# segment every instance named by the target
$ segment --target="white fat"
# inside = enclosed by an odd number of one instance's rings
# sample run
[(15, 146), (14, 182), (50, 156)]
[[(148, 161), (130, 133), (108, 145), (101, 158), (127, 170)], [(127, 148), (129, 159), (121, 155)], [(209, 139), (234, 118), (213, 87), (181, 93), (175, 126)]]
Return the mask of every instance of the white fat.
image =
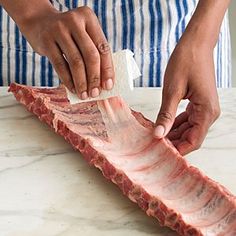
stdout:
[(104, 124), (105, 123), (107, 134), (109, 138), (109, 145), (107, 145), (107, 149), (104, 151), (108, 152), (110, 151), (119, 155), (128, 156), (135, 152), (137, 153), (143, 150), (144, 147), (149, 145), (152, 142), (153, 138), (150, 130), (144, 127), (133, 117), (129, 108), (120, 98), (116, 97), (117, 98), (111, 98), (107, 100), (97, 102), (99, 110), (100, 110)]

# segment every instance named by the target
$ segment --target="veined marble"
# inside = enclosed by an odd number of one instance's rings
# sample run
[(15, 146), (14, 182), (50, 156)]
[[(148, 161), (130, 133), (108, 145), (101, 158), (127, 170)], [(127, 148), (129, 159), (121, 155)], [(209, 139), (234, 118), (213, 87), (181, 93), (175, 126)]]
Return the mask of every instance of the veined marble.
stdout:
[[(118, 188), (103, 177), (100, 171), (88, 165), (83, 159), (79, 153), (74, 151), (69, 144), (65, 142), (63, 138), (51, 131), (49, 127), (42, 123), (15, 100), (12, 94), (7, 94), (7, 88), (0, 88), (0, 236), (95, 236), (148, 236), (152, 235), (159, 236), (177, 236), (169, 229), (160, 227), (156, 220), (148, 216), (126, 197), (121, 192)], [(201, 149), (188, 155), (188, 160), (206, 173), (210, 177), (226, 186), (236, 196), (236, 89), (228, 89), (219, 91), (222, 111), (222, 115), (210, 130), (206, 139)], [(161, 89), (136, 89), (131, 95), (127, 95), (126, 100), (133, 108), (141, 112), (154, 121), (161, 101)], [(180, 110), (184, 107), (183, 103)]]

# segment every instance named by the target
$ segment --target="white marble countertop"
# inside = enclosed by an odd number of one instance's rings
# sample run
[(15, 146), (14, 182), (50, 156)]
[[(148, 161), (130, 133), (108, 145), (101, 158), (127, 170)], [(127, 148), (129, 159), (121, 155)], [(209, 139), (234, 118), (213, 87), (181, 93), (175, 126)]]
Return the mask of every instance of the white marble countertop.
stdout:
[[(147, 216), (138, 207), (122, 194), (118, 187), (106, 180), (98, 170), (89, 166), (83, 159), (79, 153), (74, 151), (62, 138), (51, 131), (46, 125), (42, 123), (15, 100), (13, 95), (7, 93), (7, 88), (0, 88), (0, 236), (7, 236), (89, 236), (93, 235), (100, 236), (140, 236), (155, 235), (172, 236), (177, 235), (170, 230), (160, 227), (155, 219)], [(232, 193), (236, 194), (236, 89), (219, 90), (222, 112), (220, 118), (211, 129), (201, 149), (189, 155), (188, 160), (212, 178), (220, 182), (228, 188)], [(160, 104), (161, 89), (137, 89), (126, 99), (134, 109), (141, 111), (150, 119), (154, 120)]]

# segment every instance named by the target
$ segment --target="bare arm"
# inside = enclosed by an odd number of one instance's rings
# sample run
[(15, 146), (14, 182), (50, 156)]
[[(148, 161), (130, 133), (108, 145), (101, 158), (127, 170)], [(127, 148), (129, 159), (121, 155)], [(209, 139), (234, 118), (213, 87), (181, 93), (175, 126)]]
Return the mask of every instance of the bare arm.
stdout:
[(8, 13), (19, 26), (24, 26), (22, 25), (28, 24), (26, 23), (34, 18), (37, 18), (37, 15), (41, 17), (41, 15), (44, 11), (45, 15), (52, 11), (56, 11), (54, 7), (52, 5), (49, 0), (39, 0), (41, 1), (35, 0), (10, 0), (12, 1), (6, 0), (0, 0), (0, 4)]
[(34, 50), (41, 55), (48, 57), (62, 81), (72, 92), (76, 92), (80, 98), (85, 99), (89, 96), (94, 97), (98, 96), (102, 88), (108, 90), (112, 88), (114, 80), (114, 71), (112, 63), (110, 48), (96, 16), (92, 10), (87, 7), (81, 7), (67, 12), (61, 13), (54, 8), (48, 0), (0, 0), (0, 3), (3, 7), (13, 19), (19, 27), (21, 31)]
[(229, 0), (200, 0), (193, 16), (189, 23), (187, 28), (183, 36), (184, 37), (191, 37), (195, 38), (194, 43), (195, 41), (196, 45), (201, 46), (204, 44), (206, 47), (210, 47), (213, 49), (218, 39), (220, 28), (225, 14), (231, 1)]
[[(159, 112), (156, 123), (156, 128), (154, 134), (157, 138), (168, 137), (180, 152), (183, 155), (199, 148), (204, 140), (209, 128), (219, 116), (220, 110), (216, 87), (214, 66), (213, 57), (213, 50), (217, 41), (222, 21), (231, 0), (200, 0), (195, 12), (186, 29), (170, 58), (165, 74), (161, 109)], [(182, 99), (188, 99), (189, 103), (185, 111), (175, 118), (176, 112), (179, 104)]]

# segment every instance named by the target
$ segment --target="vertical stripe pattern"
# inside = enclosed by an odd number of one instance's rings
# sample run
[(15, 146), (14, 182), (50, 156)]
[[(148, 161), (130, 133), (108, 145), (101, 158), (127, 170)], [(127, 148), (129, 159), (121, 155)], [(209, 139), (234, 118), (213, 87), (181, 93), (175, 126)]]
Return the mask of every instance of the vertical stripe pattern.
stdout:
[(112, 31), (113, 35), (112, 34), (113, 38), (112, 36), (113, 44), (113, 52), (115, 52), (117, 47), (117, 40), (116, 42), (117, 36), (117, 23), (116, 16), (117, 18), (116, 7), (116, 0), (112, 0), (112, 23), (113, 33)]
[[(155, 77), (156, 81), (156, 86), (160, 87), (161, 86), (162, 78), (163, 74), (162, 76), (163, 71), (161, 70), (162, 60), (162, 51), (160, 50), (162, 47), (162, 41), (163, 25), (163, 21), (162, 10), (161, 5), (159, 0), (156, 0), (156, 4), (157, 20), (158, 25), (157, 28), (157, 45), (156, 56), (157, 60), (156, 67), (157, 68)], [(165, 52), (166, 54), (166, 49)]]
[[(15, 53), (15, 80), (17, 83), (21, 83), (20, 76), (20, 62), (21, 64), (20, 58), (20, 54), (19, 56), (20, 50), (20, 41), (19, 43), (20, 33), (18, 27), (15, 25)], [(11, 48), (7, 49), (10, 50), (10, 49)]]
[(7, 16), (7, 49), (8, 47), (7, 54), (7, 77), (8, 85), (11, 81), (11, 73), (10, 75), (11, 69), (11, 62), (10, 57), (11, 59), (10, 52), (11, 54), (10, 44), (11, 46), (10, 39), (10, 18), (11, 17)]
[[(145, 74), (144, 73), (144, 14), (142, 6), (143, 6), (143, 0), (139, 0), (139, 4), (140, 18), (140, 46), (139, 44), (140, 48), (140, 52), (141, 62), (140, 68), (141, 68), (140, 72), (141, 70), (141, 75)], [(142, 87), (143, 85), (143, 80), (144, 79), (140, 79), (139, 86)], [(143, 76), (141, 77), (143, 78)]]
[(150, 25), (149, 29), (150, 33), (150, 46), (149, 50), (150, 58), (149, 77), (149, 84), (148, 82), (149, 87), (154, 87), (154, 81), (153, 83), (154, 75), (154, 51), (155, 35), (156, 37), (155, 30), (156, 26), (155, 25), (156, 21), (155, 23), (154, 2), (155, 1), (151, 0), (149, 2), (149, 11), (150, 19), (154, 19), (150, 21)]
[[(86, 6), (90, 7), (95, 12), (100, 22), (101, 26), (113, 52), (119, 50), (128, 48), (134, 52), (137, 63), (143, 75), (135, 81), (135, 86), (144, 86), (157, 87), (162, 86), (164, 72), (170, 56), (175, 46), (178, 42), (186, 27), (196, 7), (198, 0), (184, 0), (182, 1), (174, 0), (72, 0), (50, 0), (56, 9), (63, 12), (77, 7)], [(9, 84), (14, 81), (20, 83), (38, 86), (55, 86), (59, 84), (59, 79), (48, 59), (35, 53), (20, 32), (18, 28), (2, 7), (0, 7), (0, 86)], [(231, 87), (231, 57), (230, 36), (227, 13), (222, 24), (218, 42), (214, 50), (214, 58), (216, 77), (216, 82), (218, 87)]]
[(127, 11), (127, 7), (126, 2), (128, 1), (124, 0), (121, 0), (121, 4), (122, 20), (122, 29), (123, 27), (122, 36), (122, 49), (127, 49), (128, 47), (128, 43), (127, 45), (128, 39), (128, 26)]

